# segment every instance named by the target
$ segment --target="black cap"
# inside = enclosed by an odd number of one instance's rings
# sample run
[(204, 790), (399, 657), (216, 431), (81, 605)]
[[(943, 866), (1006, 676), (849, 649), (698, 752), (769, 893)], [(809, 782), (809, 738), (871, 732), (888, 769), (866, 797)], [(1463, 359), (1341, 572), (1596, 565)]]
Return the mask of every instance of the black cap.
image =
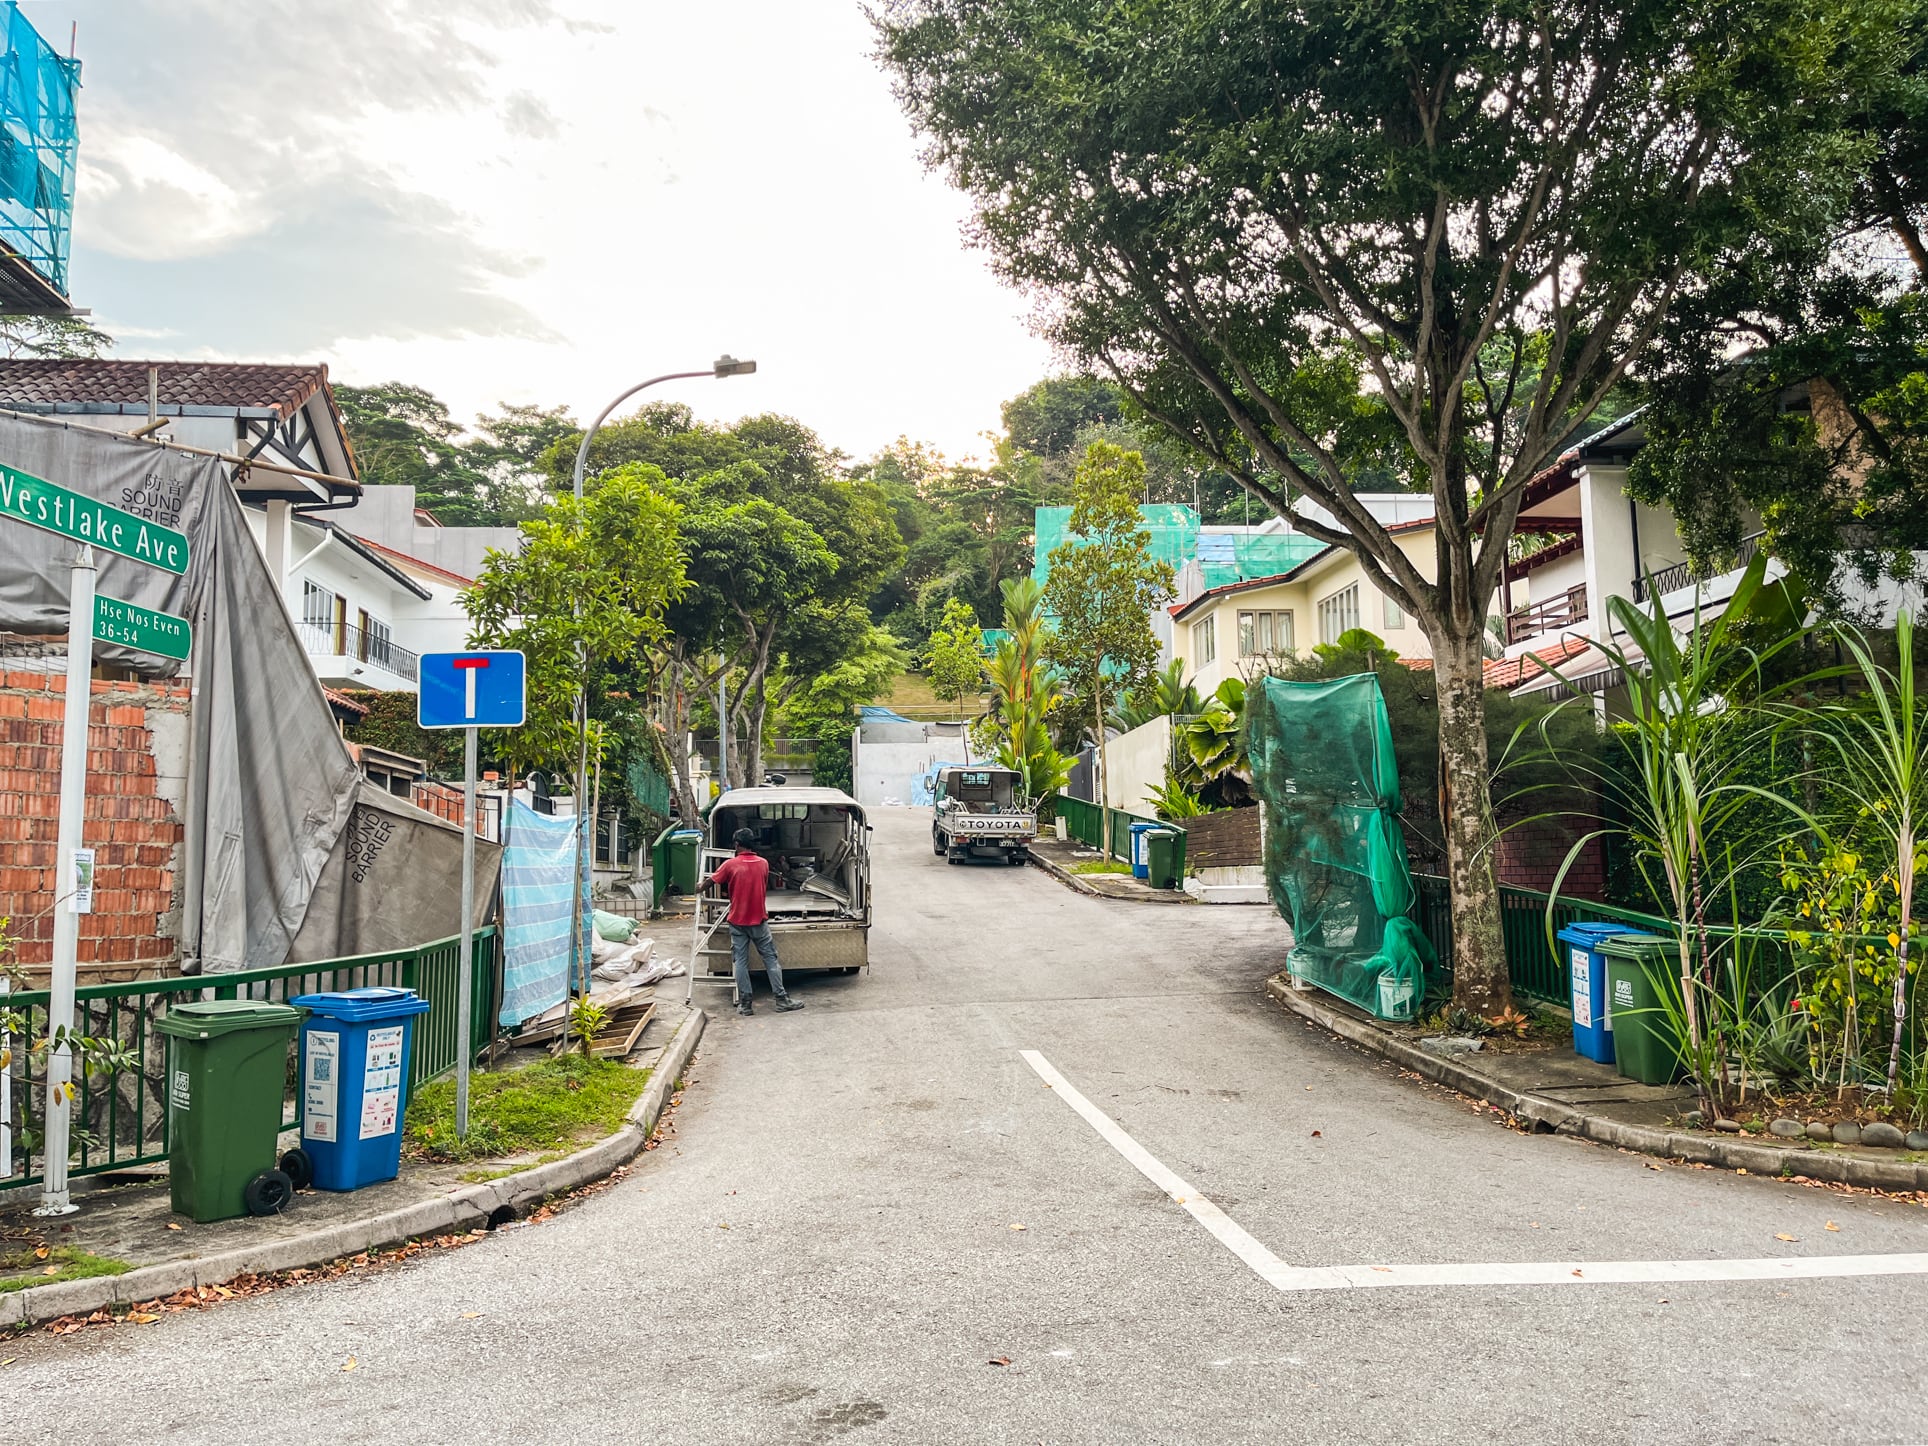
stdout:
[(755, 844), (757, 836), (754, 830), (747, 828), (740, 828), (733, 834), (733, 842), (737, 848), (749, 848)]

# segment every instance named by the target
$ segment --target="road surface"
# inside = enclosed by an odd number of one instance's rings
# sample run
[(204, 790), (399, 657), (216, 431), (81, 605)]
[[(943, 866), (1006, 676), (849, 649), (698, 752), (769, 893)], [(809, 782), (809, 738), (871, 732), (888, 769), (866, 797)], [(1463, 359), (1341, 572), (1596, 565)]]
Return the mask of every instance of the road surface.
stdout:
[[(1673, 1167), (1576, 1141), (1515, 1134), (1455, 1096), (1419, 1087), (1277, 1010), (1260, 988), (1280, 962), (1284, 927), (1267, 909), (1135, 905), (1086, 899), (1033, 870), (947, 865), (929, 852), (927, 813), (880, 810), (871, 974), (796, 981), (803, 1013), (718, 1014), (703, 1042), (673, 1145), (648, 1156), (625, 1182), (553, 1220), (393, 1269), (133, 1328), (11, 1343), (0, 1383), (12, 1440), (143, 1440), (885, 1442), (1919, 1441), (1928, 1438), (1928, 1276), (1519, 1286), (1493, 1282), (1377, 1289), (1279, 1289), (1234, 1248), (1242, 1239), (1289, 1266), (1743, 1259), (1928, 1252), (1928, 1208)], [(1228, 1228), (1216, 1233), (1133, 1164), (1131, 1149), (1210, 1199)], [(1077, 1112), (1039, 1065), (1083, 1096), (1114, 1137)]]

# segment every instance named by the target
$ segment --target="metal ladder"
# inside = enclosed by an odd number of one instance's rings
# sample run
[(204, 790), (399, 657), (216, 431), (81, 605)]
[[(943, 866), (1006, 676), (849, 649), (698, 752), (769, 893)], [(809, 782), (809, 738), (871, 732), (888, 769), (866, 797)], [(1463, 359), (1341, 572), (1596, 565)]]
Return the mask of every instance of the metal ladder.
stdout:
[[(694, 988), (699, 983), (728, 987), (732, 1005), (738, 1001), (733, 968), (727, 967), (722, 974), (709, 972), (709, 960), (720, 958), (728, 966), (732, 964), (732, 951), (727, 925), (730, 900), (700, 887), (695, 897), (686, 1004), (693, 1003)], [(733, 857), (731, 851), (703, 848), (699, 855), (699, 881), (714, 871), (715, 866)]]

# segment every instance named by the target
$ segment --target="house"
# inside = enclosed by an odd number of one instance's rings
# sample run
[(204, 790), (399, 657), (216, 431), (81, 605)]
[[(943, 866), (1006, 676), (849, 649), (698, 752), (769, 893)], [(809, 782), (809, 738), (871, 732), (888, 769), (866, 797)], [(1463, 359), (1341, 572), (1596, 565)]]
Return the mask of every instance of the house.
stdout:
[[(1346, 631), (1362, 628), (1375, 634), (1403, 658), (1429, 659), (1431, 648), (1417, 623), (1371, 582), (1353, 552), (1330, 544), (1284, 573), (1214, 586), (1169, 608), (1173, 631), (1173, 653), (1201, 693), (1209, 693), (1228, 677), (1248, 677), (1267, 670), (1270, 661), (1337, 640)], [(1434, 563), (1433, 521), (1426, 516), (1415, 520), (1389, 522), (1386, 527), (1418, 569), (1429, 573)]]
[[(466, 647), (469, 623), (460, 598), (488, 546), (514, 546), (514, 529), (441, 528), (417, 521), (413, 488), (363, 488), (325, 366), (82, 359), (0, 360), (0, 407), (268, 464), (235, 471), (232, 485), (322, 682), (333, 687), (413, 690), (419, 653)], [(179, 503), (131, 488), (118, 505), (166, 523)], [(422, 544), (422, 535), (447, 542)]]

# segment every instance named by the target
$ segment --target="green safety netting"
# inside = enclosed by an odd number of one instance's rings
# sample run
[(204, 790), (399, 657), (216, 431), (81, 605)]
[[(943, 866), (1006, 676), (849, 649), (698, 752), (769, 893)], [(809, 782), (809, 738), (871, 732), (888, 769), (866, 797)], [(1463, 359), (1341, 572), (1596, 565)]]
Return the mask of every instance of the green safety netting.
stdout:
[(0, 237), (62, 294), (66, 293), (77, 156), (76, 93), (79, 82), (79, 61), (58, 55), (9, 0), (0, 17), (7, 47), (0, 59)]
[(1249, 747), (1254, 779), (1266, 810), (1265, 868), (1274, 901), (1293, 926), (1290, 972), (1385, 1019), (1411, 1019), (1424, 999), (1427, 972), (1438, 963), (1429, 941), (1408, 916), (1416, 899), (1398, 814), (1400, 793), (1387, 713), (1377, 677), (1371, 673), (1314, 683), (1294, 683), (1267, 677), (1247, 692)]
[(1233, 583), (1281, 575), (1324, 550), (1326, 545), (1312, 538), (1297, 534), (1271, 533), (1232, 534), (1226, 533), (1200, 533), (1195, 544), (1204, 588), (1210, 589)]
[[(1184, 504), (1143, 504), (1138, 510), (1150, 537), (1150, 552), (1153, 559), (1169, 564), (1175, 572), (1195, 555), (1200, 523), (1197, 511)], [(1041, 585), (1048, 583), (1051, 553), (1069, 539), (1072, 508), (1063, 506), (1047, 506), (1034, 509), (1034, 579)]]

